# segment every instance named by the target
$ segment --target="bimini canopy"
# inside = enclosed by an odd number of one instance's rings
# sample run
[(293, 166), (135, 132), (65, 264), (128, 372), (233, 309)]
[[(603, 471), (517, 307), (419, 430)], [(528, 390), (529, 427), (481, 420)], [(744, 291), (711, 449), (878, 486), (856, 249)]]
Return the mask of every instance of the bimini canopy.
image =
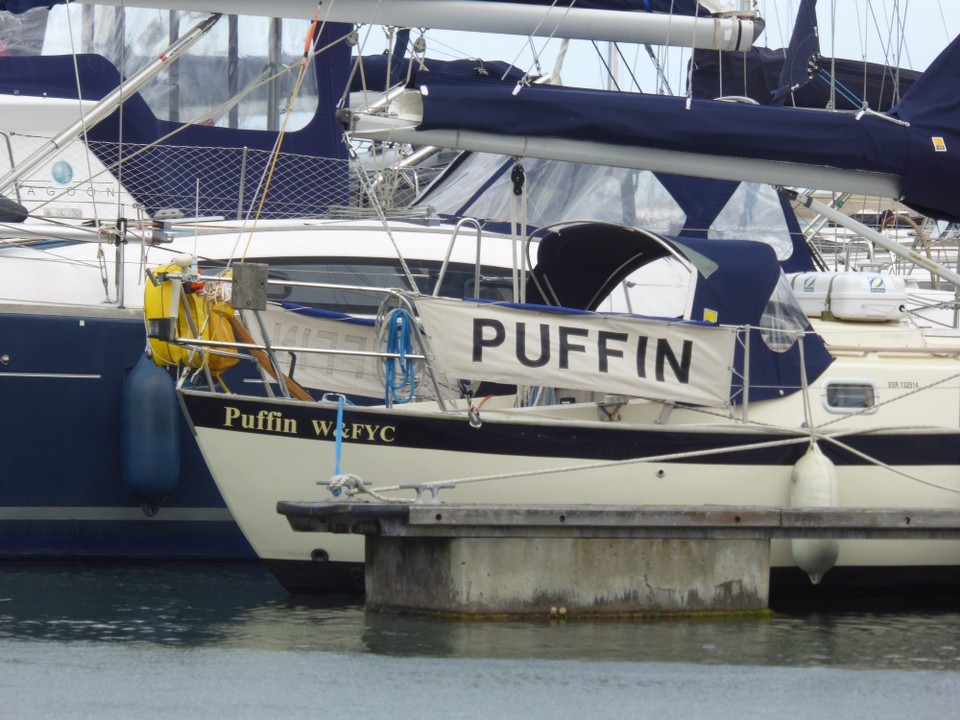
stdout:
[(820, 337), (815, 334), (785, 280), (773, 250), (763, 243), (738, 240), (706, 240), (695, 238), (670, 238), (647, 231), (610, 224), (580, 223), (549, 230), (540, 239), (536, 262), (527, 284), (527, 303), (593, 310), (615, 288), (641, 267), (666, 257), (675, 257), (687, 267), (693, 287), (692, 301), (683, 319), (747, 327), (736, 349), (731, 401), (743, 401), (744, 348), (749, 331), (749, 399), (756, 400), (776, 397), (801, 389), (799, 334), (803, 334), (807, 379), (813, 381), (833, 362)]
[[(233, 98), (228, 77), (235, 76), (238, 90), (254, 82), (263, 65), (243, 56), (231, 70), (224, 45), (222, 54), (199, 53), (178, 59), (177, 93), (171, 94), (167, 80), (161, 85), (162, 102), (157, 99), (156, 83), (125, 97), (122, 108), (84, 131), (89, 148), (106, 167), (119, 166), (124, 187), (151, 215), (162, 209), (175, 208), (191, 215), (236, 217), (241, 196), (245, 208), (258, 203), (256, 178), (265, 175), (277, 143), (277, 131), (228, 127), (229, 113), (218, 119), (211, 114), (201, 121), (196, 113), (222, 111), (222, 105)], [(261, 217), (314, 216), (349, 201), (349, 177), (348, 154), (336, 116), (336, 106), (349, 80), (350, 48), (338, 40), (351, 33), (351, 26), (326, 24), (317, 46), (334, 45), (313, 59), (316, 108), (303, 128), (285, 133), (281, 157), (273, 170), (271, 187), (261, 211)], [(104, 54), (88, 53), (74, 55), (0, 55), (0, 95), (23, 97), (102, 100), (120, 85), (121, 72)], [(128, 26), (135, 35), (137, 52), (148, 58), (161, 51), (166, 40), (144, 10), (129, 16)], [(113, 44), (95, 44), (97, 51), (114, 52), (120, 22), (104, 9), (86, 27), (110, 38)], [(86, 169), (75, 169), (65, 157), (67, 183)], [(260, 115), (263, 105), (249, 99), (249, 111)], [(182, 119), (170, 109), (183, 107)], [(47, 29), (58, 26), (52, 18)], [(153, 105), (146, 101), (152, 91)]]

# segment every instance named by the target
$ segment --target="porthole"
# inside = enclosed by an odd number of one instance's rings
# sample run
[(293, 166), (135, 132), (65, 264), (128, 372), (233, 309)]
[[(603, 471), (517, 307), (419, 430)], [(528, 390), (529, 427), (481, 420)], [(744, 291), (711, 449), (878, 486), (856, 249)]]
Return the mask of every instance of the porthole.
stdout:
[(833, 413), (847, 413), (864, 412), (871, 413), (876, 411), (877, 393), (875, 384), (865, 381), (836, 379), (827, 381), (823, 387), (822, 394), (822, 402), (827, 411)]

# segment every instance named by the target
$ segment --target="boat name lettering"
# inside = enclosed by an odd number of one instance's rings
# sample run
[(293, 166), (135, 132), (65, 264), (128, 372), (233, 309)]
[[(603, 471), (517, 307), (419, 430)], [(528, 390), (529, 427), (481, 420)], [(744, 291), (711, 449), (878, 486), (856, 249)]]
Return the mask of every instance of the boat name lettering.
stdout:
[(389, 425), (373, 425), (361, 423), (341, 423), (338, 433), (334, 421), (313, 420), (313, 427), (317, 437), (334, 437), (338, 435), (344, 440), (351, 440), (365, 442), (374, 442), (393, 443), (396, 438), (396, 427)]
[(257, 413), (244, 413), (239, 408), (226, 406), (225, 413), (224, 427), (237, 427), (247, 430), (254, 430), (273, 433), (279, 433), (297, 435), (297, 421), (292, 418), (284, 418), (282, 413), (278, 411), (261, 410)]
[(47, 183), (40, 183), (28, 181), (21, 186), (21, 195), (31, 199), (41, 196), (52, 197), (65, 194), (69, 197), (76, 197), (78, 189), (81, 195), (91, 199), (100, 200), (115, 198), (116, 192), (112, 187), (106, 186), (94, 188), (80, 188), (76, 185), (66, 188), (53, 186)]
[[(632, 335), (625, 332), (593, 331), (584, 328), (540, 323), (538, 329), (531, 332), (526, 322), (516, 322), (511, 329), (513, 337), (508, 337), (508, 326), (499, 320), (488, 318), (474, 318), (473, 323), (472, 362), (482, 363), (484, 350), (498, 348), (509, 342), (514, 348), (516, 360), (526, 367), (545, 367), (555, 362), (557, 370), (569, 370), (572, 353), (596, 356), (597, 372), (625, 371), (624, 364), (616, 361), (626, 357), (628, 349), (635, 362), (632, 368), (638, 378), (646, 378), (648, 349), (653, 339), (654, 353), (654, 375), (657, 382), (664, 382), (667, 364), (679, 383), (688, 384), (693, 355), (693, 341), (682, 339), (679, 354), (666, 338), (653, 338), (643, 335)], [(556, 344), (550, 337), (556, 331)], [(557, 356), (554, 361), (553, 352), (555, 347)]]

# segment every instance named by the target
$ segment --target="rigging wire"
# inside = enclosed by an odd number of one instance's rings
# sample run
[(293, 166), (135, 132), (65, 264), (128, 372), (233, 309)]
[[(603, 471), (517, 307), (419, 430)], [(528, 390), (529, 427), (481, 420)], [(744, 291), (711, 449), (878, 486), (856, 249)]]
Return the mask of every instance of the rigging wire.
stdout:
[(279, 157), (282, 144), (286, 134), (288, 124), (293, 113), (292, 108), (299, 94), (302, 83), (307, 71), (309, 59), (321, 35), (326, 24), (326, 17), (321, 23), (320, 18), (323, 2), (319, 0), (312, 20), (307, 31), (304, 46), (304, 52), (299, 64), (299, 68), (294, 87), (291, 92), (288, 108), (274, 146), (271, 159), (263, 179), (259, 202), (249, 232), (247, 242), (240, 259), (243, 263), (248, 251), (268, 196), (270, 187)]
[[(536, 66), (539, 71), (540, 65), (539, 57), (555, 36), (556, 30), (560, 23), (556, 23), (554, 29), (544, 41), (538, 54), (532, 39), (550, 13), (556, 6), (558, 0), (552, 0), (550, 7), (546, 10), (529, 38), (531, 49), (533, 53), (533, 59), (525, 71), (524, 79), (528, 78), (531, 74), (531, 70)], [(575, 3), (571, 2), (562, 9), (561, 21), (566, 18)], [(523, 49), (520, 49), (510, 64), (516, 66)], [(518, 82), (515, 93), (522, 87), (524, 80)]]
[[(92, 169), (90, 157), (90, 153), (85, 153), (87, 172), (90, 182), (91, 205), (98, 239), (97, 259), (106, 302), (110, 303), (109, 279), (106, 266), (106, 259), (102, 243), (103, 236), (99, 229), (101, 224), (99, 220), (96, 196), (96, 191), (92, 178)], [(78, 106), (81, 121), (82, 139), (84, 144), (88, 144), (88, 130), (83, 105), (83, 94), (80, 79), (78, 56), (74, 43), (73, 26), (68, 3), (67, 12), (67, 29), (69, 38), (77, 90)], [(118, 205), (121, 197), (119, 176), (117, 176), (118, 186)], [(122, 281), (119, 274), (123, 269), (118, 268), (118, 281)], [(122, 114), (119, 121), (122, 133)], [(121, 214), (118, 208), (117, 217)], [(123, 99), (121, 95), (121, 110)], [(66, 188), (64, 192), (70, 191)]]
[[(70, 43), (71, 55), (74, 68), (78, 102), (78, 107), (82, 128), (82, 140), (86, 146), (88, 140), (88, 129), (86, 123), (86, 115), (83, 105), (83, 94), (80, 79), (78, 56), (74, 43), (73, 24), (71, 13), (72, 3), (66, 3), (67, 21), (67, 31)], [(93, 199), (92, 210), (95, 225), (99, 225), (97, 210), (95, 187), (93, 183), (93, 172), (89, 152), (85, 156), (90, 187), (91, 198)], [(118, 187), (118, 196), (120, 195)], [(81, 23), (83, 22), (81, 15)]]

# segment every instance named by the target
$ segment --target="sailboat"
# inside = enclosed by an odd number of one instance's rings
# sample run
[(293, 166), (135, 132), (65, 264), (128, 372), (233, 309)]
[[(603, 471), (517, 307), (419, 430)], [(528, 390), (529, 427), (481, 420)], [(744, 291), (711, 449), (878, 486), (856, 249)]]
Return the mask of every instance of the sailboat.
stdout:
[[(123, 73), (99, 56), (72, 53), (58, 58), (34, 56), (43, 32), (35, 33), (27, 53), (3, 58), (5, 100), (25, 119), (11, 136), (10, 165), (2, 168), (6, 191), (16, 198), (12, 220), (29, 214), (26, 222), (5, 225), (0, 271), (6, 301), (0, 309), (0, 379), (4, 388), (5, 468), (10, 478), (0, 496), (0, 555), (7, 557), (55, 557), (246, 558), (254, 555), (224, 504), (189, 431), (166, 402), (160, 433), (143, 435), (141, 422), (157, 422), (152, 414), (143, 415), (127, 381), (144, 359), (144, 265), (199, 254), (197, 266), (218, 269), (232, 261), (243, 243), (246, 260), (271, 263), (272, 277), (289, 283), (276, 292), (269, 328), (278, 337), (321, 348), (343, 344), (358, 351), (373, 340), (370, 318), (346, 322), (330, 311), (377, 312), (362, 288), (369, 285), (433, 289), (438, 280), (454, 295), (494, 293), (515, 241), (511, 235), (481, 232), (475, 224), (439, 224), (419, 211), (389, 220), (364, 218), (337, 207), (349, 201), (349, 166), (335, 112), (349, 75), (349, 26), (326, 23), (316, 44), (333, 46), (315, 57), (318, 107), (302, 129), (283, 134), (283, 154), (272, 153), (278, 134), (238, 129), (233, 105), (222, 107), (223, 116), (187, 116), (187, 87), (222, 72), (228, 96), (243, 92), (243, 82), (257, 84), (244, 57), (203, 58), (160, 96), (172, 111), (163, 119), (127, 84), (117, 87)], [(355, 357), (298, 358), (286, 354), (276, 364), (318, 396), (332, 387), (369, 403), (376, 373)], [(265, 394), (281, 392), (274, 379), (249, 362), (231, 369), (228, 386)], [(699, 29), (725, 41), (752, 37), (753, 19), (700, 19)], [(275, 126), (282, 96), (253, 89), (267, 128)], [(352, 289), (302, 290), (289, 285), (322, 275)], [(85, 141), (73, 140), (51, 122), (68, 108)], [(51, 144), (77, 149), (78, 156), (34, 157), (32, 152)], [(331, 18), (354, 22), (375, 10), (371, 4), (353, 3), (348, 16)], [(108, 97), (123, 103), (120, 111), (94, 109), (94, 103)], [(174, 54), (158, 47), (151, 64), (166, 67)], [(273, 181), (268, 195), (257, 190), (269, 167)], [(173, 400), (172, 390), (160, 379), (152, 391)], [(476, 266), (479, 237), (490, 266)], [(4, 9), (28, 11), (34, 3), (5, 3)], [(580, 23), (586, 16), (575, 8), (563, 15)], [(259, 224), (252, 234), (246, 221), (255, 211)], [(345, 572), (339, 581), (356, 586), (356, 576)], [(50, 437), (57, 437), (57, 453), (45, 451)], [(33, 9), (29, 18), (45, 20), (45, 9)], [(138, 41), (128, 49), (150, 55)], [(319, 219), (332, 208), (340, 217)], [(93, 179), (79, 180), (86, 167)]]
[[(769, 247), (748, 241), (677, 240), (620, 226), (583, 223), (553, 229), (539, 241), (539, 260), (529, 278), (526, 304), (472, 303), (408, 296), (394, 306), (412, 308), (424, 330), (417, 354), (429, 359), (431, 385), (446, 389), (439, 399), (369, 407), (258, 398), (197, 387), (181, 387), (180, 396), (205, 457), (229, 507), (261, 557), (289, 578), (329, 572), (323, 561), (361, 561), (343, 545), (358, 538), (294, 533), (272, 510), (279, 500), (317, 501), (347, 495), (380, 501), (410, 501), (435, 495), (448, 502), (800, 505), (826, 503), (860, 507), (956, 507), (960, 338), (900, 324), (898, 309), (904, 297), (881, 276), (847, 274), (864, 286), (839, 288), (811, 303), (820, 313), (811, 325)], [(811, 558), (785, 544), (774, 547), (774, 566), (781, 572), (799, 566), (815, 578), (870, 580), (882, 584), (901, 574), (922, 573), (928, 581), (956, 576), (956, 543), (908, 541), (898, 544), (846, 541), (814, 550)], [(689, 272), (689, 304), (682, 317), (669, 319), (591, 312), (591, 308), (634, 270), (667, 258)], [(463, 388), (482, 380), (520, 386), (520, 393), (464, 395)], [(796, 287), (815, 287), (821, 278), (812, 273)]]
[[(0, 556), (20, 558), (250, 558), (254, 555), (226, 508), (190, 436), (177, 418), (162, 452), (131, 458), (127, 449), (131, 408), (125, 387), (145, 348), (142, 263), (145, 257), (168, 258), (198, 245), (183, 238), (210, 231), (194, 224), (188, 232), (176, 226), (178, 216), (227, 217), (246, 212), (256, 198), (256, 181), (276, 140), (276, 133), (178, 122), (161, 117), (125, 84), (122, 110), (108, 107), (97, 124), (98, 103), (118, 90), (121, 72), (98, 51), (95, 36), (110, 27), (112, 45), (117, 46), (117, 28), (103, 15), (75, 7), (73, 17), (87, 20), (88, 53), (43, 56), (40, 51), (48, 14), (45, 9), (31, 10), (15, 28), (15, 35), (28, 20), (37, 44), (12, 47), (0, 59), (7, 144), (0, 170), (11, 198), (29, 216), (5, 219), (0, 246), (2, 369), (5, 484), (0, 492)], [(333, 112), (321, 104), (302, 132), (289, 134), (288, 153), (279, 162), (277, 191), (265, 216), (274, 219), (308, 211), (296, 188), (316, 187), (316, 178), (327, 175), (333, 187), (345, 187), (348, 172), (345, 148), (332, 142)], [(348, 69), (349, 56), (334, 52), (322, 58), (311, 94), (329, 97)], [(167, 48), (166, 37), (156, 52), (168, 60), (211, 29), (207, 19)], [(315, 212), (345, 200), (346, 195), (314, 195), (308, 207)], [(170, 103), (171, 109), (196, 108), (185, 73), (179, 103)], [(74, 139), (60, 132), (75, 121), (84, 123), (83, 137)], [(54, 141), (62, 152), (45, 158), (37, 154)], [(303, 183), (295, 187), (283, 181), (293, 171)], [(168, 219), (163, 230), (150, 222), (157, 214)], [(203, 168), (203, 184), (188, 166)], [(51, 27), (65, 20), (61, 7)], [(240, 66), (241, 77), (250, 69), (248, 60)], [(148, 44), (132, 43), (148, 54)]]
[[(336, 563), (361, 562), (357, 537), (295, 533), (274, 511), (278, 501), (343, 498), (384, 502), (476, 502), (893, 507), (957, 507), (960, 398), (960, 335), (915, 325), (904, 318), (905, 290), (895, 279), (874, 273), (784, 275), (774, 248), (744, 240), (678, 237), (610, 222), (573, 221), (541, 228), (526, 235), (519, 282), (511, 302), (456, 301), (405, 292), (388, 293), (380, 316), (398, 318), (407, 357), (423, 364), (422, 382), (434, 395), (420, 400), (416, 382), (408, 398), (360, 408), (331, 395), (318, 403), (220, 392), (216, 386), (181, 384), (178, 394), (221, 493), (259, 555), (294, 587), (322, 586)], [(381, 112), (346, 116), (350, 131), (366, 136), (542, 159), (576, 160), (619, 167), (862, 191), (899, 197), (930, 214), (949, 217), (954, 211), (939, 185), (955, 171), (934, 137), (953, 147), (952, 122), (929, 104), (933, 87), (952, 78), (955, 44), (916, 82), (897, 109), (885, 115), (830, 116), (793, 108), (762, 108), (674, 98), (630, 97), (595, 91), (428, 77)], [(952, 541), (827, 541), (773, 544), (774, 584), (810, 579), (820, 587), (919, 581), (933, 585), (957, 583), (960, 551)], [(652, 312), (639, 301), (623, 313), (605, 310), (613, 295), (672, 270), (682, 277), (679, 305)], [(879, 159), (869, 149), (903, 140), (917, 158), (936, 161), (926, 175), (917, 174), (903, 148)], [(811, 129), (841, 135), (837, 143), (789, 148), (793, 133)], [(509, 386), (509, 392), (476, 393), (480, 381)], [(186, 338), (179, 342), (200, 352), (214, 345)], [(381, 353), (385, 369), (398, 360), (396, 349)], [(187, 271), (170, 282), (194, 281)], [(476, 111), (478, 97), (491, 116)]]
[[(23, 123), (10, 129), (9, 166), (0, 169), (10, 183), (11, 209), (1, 226), (0, 281), (4, 289), (0, 312), (0, 375), (5, 401), (1, 418), (7, 439), (3, 462), (7, 479), (0, 494), (0, 557), (53, 558), (249, 559), (256, 557), (223, 502), (163, 376), (137, 388), (131, 378), (143, 377), (145, 337), (143, 314), (146, 262), (167, 264), (180, 256), (201, 252), (200, 267), (224, 268), (244, 241), (248, 259), (273, 263), (274, 277), (317, 278), (321, 273), (359, 285), (382, 284), (429, 288), (438, 277), (451, 292), (483, 293), (475, 279), (476, 253), (463, 239), (449, 246), (459, 227), (427, 225), (422, 211), (397, 220), (388, 228), (369, 212), (323, 217), (350, 203), (352, 171), (334, 114), (350, 70), (350, 48), (339, 40), (352, 28), (330, 25), (320, 37), (336, 46), (308, 64), (318, 103), (299, 129), (284, 134), (284, 153), (273, 154), (278, 132), (239, 128), (228, 107), (220, 123), (184, 123), (162, 118), (126, 85), (123, 107), (94, 125), (95, 102), (116, 93), (119, 71), (100, 54), (48, 56), (33, 54), (2, 56), (4, 100), (14, 108), (5, 121)], [(369, 340), (369, 324), (349, 324), (278, 311), (270, 327), (319, 345), (343, 342), (356, 349)], [(348, 360), (299, 364), (296, 378), (319, 394), (331, 372), (353, 380), (354, 397), (369, 395), (362, 366)], [(358, 313), (377, 310), (361, 292), (284, 292), (286, 302)], [(86, 128), (82, 138), (69, 139), (53, 121), (61, 109), (81, 107)], [(268, 382), (254, 366), (239, 364), (228, 379), (269, 393)], [(164, 415), (145, 412), (138, 399), (144, 391), (169, 399)], [(185, 68), (179, 107), (196, 112)], [(52, 141), (66, 152), (33, 160)], [(270, 169), (273, 189), (264, 197), (257, 187)], [(211, 56), (200, 56), (200, 73), (216, 71)], [(263, 91), (253, 90), (253, 106), (265, 107)], [(253, 60), (242, 61), (240, 81), (252, 68)], [(493, 239), (484, 245), (487, 256), (499, 252)], [(247, 219), (255, 210), (259, 224), (254, 234)], [(78, 102), (74, 68), (85, 100)], [(500, 271), (485, 271), (484, 286)], [(57, 452), (46, 450), (55, 437)]]

